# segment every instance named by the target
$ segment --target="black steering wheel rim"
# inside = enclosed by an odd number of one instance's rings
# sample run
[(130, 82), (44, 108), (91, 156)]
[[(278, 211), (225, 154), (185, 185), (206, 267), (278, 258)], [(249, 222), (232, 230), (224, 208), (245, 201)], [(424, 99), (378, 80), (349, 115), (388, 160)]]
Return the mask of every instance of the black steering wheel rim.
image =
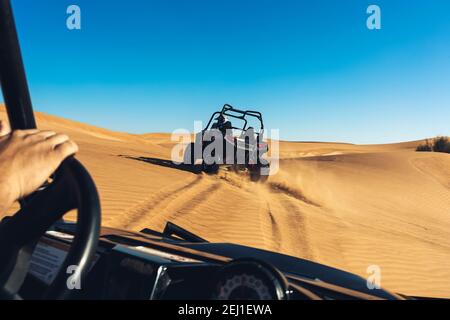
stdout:
[(68, 299), (72, 292), (67, 285), (68, 274), (66, 273), (68, 266), (76, 266), (75, 274), (70, 275), (72, 279), (83, 280), (90, 267), (97, 248), (101, 222), (101, 211), (98, 193), (94, 182), (84, 166), (74, 158), (70, 158), (63, 163), (55, 174), (55, 180), (44, 190), (39, 192), (15, 215), (0, 225), (0, 257), (5, 263), (0, 268), (0, 295), (5, 299), (20, 299), (18, 292), (25, 279), (28, 269), (32, 252), (36, 244), (52, 224), (61, 219), (64, 214), (73, 209), (78, 209), (76, 232), (67, 256), (56, 277), (42, 298), (49, 299)]
[(98, 191), (92, 178), (88, 172), (81, 163), (72, 157), (66, 164), (70, 175), (77, 186), (78, 210), (76, 232), (68, 254), (56, 278), (50, 287), (47, 293), (47, 298), (64, 299), (70, 297), (71, 292), (66, 285), (67, 275), (66, 271), (69, 266), (77, 266), (77, 271), (81, 281), (83, 280), (92, 264), (97, 248), (101, 225), (101, 209)]

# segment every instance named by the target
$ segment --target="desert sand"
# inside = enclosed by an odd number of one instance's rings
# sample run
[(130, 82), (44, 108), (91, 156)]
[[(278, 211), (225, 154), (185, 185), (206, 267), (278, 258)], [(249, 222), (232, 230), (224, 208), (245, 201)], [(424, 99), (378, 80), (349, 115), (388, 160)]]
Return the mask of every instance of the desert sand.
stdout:
[[(68, 133), (80, 146), (79, 158), (92, 174), (100, 191), (103, 213), (103, 225), (138, 231), (146, 227), (161, 230), (169, 220), (213, 242), (232, 242), (280, 252), (294, 256), (308, 259), (367, 277), (367, 266), (378, 265), (381, 269), (381, 285), (391, 291), (412, 295), (450, 298), (450, 154), (418, 153), (413, 151), (420, 141), (381, 145), (357, 145), (336, 143), (294, 142), (280, 142), (280, 171), (265, 183), (253, 183), (244, 175), (223, 170), (217, 175), (197, 174), (175, 168), (169, 161), (173, 144), (168, 134), (135, 135), (110, 131), (44, 114), (37, 113), (38, 127)], [(5, 110), (0, 108), (0, 118), (6, 119)]]

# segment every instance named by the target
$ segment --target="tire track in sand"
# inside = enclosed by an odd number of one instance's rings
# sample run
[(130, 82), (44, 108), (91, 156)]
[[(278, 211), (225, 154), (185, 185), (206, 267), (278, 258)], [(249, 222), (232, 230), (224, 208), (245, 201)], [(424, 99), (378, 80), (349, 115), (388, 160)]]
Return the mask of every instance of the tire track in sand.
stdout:
[(300, 206), (309, 206), (319, 208), (322, 206), (307, 198), (298, 190), (294, 190), (273, 182), (269, 182), (265, 184), (261, 184), (250, 182), (245, 182), (239, 179), (237, 184), (236, 179), (232, 174), (225, 177), (219, 177), (225, 183), (236, 188), (240, 189), (244, 192), (250, 192), (257, 195), (259, 208), (258, 209), (258, 221), (261, 227), (261, 234), (266, 248), (275, 251), (280, 251), (295, 256), (301, 257), (307, 259), (313, 259), (314, 255), (307, 232), (305, 214), (300, 210)]
[(149, 201), (140, 208), (140, 219), (132, 224), (133, 229), (141, 229), (147, 227), (155, 228), (156, 230), (163, 229), (167, 221), (175, 222), (174, 220), (192, 211), (202, 203), (206, 201), (220, 189), (220, 183), (214, 182), (206, 176), (199, 176), (197, 179), (186, 185), (173, 191), (167, 196), (155, 202)]
[(303, 203), (299, 200), (295, 199), (281, 191), (270, 190), (267, 190), (266, 202), (269, 209), (268, 211), (272, 223), (273, 237), (272, 241), (275, 243), (271, 244), (278, 250), (294, 256), (301, 257), (310, 260), (314, 260), (314, 254), (309, 242), (306, 225), (306, 220), (303, 213), (300, 211), (298, 202)]
[(153, 194), (132, 208), (128, 210), (124, 215), (126, 218), (126, 222), (122, 225), (126, 229), (131, 229), (138, 225), (143, 220), (147, 218), (149, 213), (153, 212), (155, 208), (162, 204), (172, 201), (176, 197), (194, 187), (202, 181), (203, 177), (199, 175), (195, 177), (192, 181), (180, 183), (173, 186), (173, 185), (168, 188), (165, 188), (158, 192)]
[(171, 208), (173, 213), (168, 218), (174, 219), (178, 218), (183, 215), (187, 214), (195, 210), (199, 206), (203, 203), (206, 202), (217, 193), (222, 186), (221, 182), (216, 182), (208, 181), (208, 184), (205, 184), (205, 186), (202, 186), (201, 190), (195, 189), (197, 190), (190, 190), (195, 194), (193, 197), (189, 197), (189, 200), (186, 201), (186, 197), (180, 197), (175, 204), (174, 202), (175, 208)]
[[(261, 186), (256, 186), (256, 192), (258, 196), (258, 201), (259, 205), (258, 214), (261, 225), (262, 233), (266, 247), (272, 250), (277, 251), (281, 250), (282, 237), (282, 233), (273, 213), (270, 203), (267, 199), (267, 195), (264, 191)], [(277, 238), (280, 241), (276, 241)]]

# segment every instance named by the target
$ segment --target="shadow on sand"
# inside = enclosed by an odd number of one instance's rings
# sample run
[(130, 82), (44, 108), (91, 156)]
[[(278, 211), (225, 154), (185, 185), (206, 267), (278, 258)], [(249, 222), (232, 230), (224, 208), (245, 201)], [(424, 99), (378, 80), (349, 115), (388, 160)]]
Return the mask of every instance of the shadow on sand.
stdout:
[(200, 165), (178, 164), (171, 162), (173, 161), (162, 159), (156, 158), (140, 157), (136, 157), (123, 155), (119, 155), (119, 157), (120, 157), (128, 159), (147, 163), (164, 167), (169, 168), (175, 169), (192, 173), (197, 174), (203, 173), (202, 172), (202, 166)]

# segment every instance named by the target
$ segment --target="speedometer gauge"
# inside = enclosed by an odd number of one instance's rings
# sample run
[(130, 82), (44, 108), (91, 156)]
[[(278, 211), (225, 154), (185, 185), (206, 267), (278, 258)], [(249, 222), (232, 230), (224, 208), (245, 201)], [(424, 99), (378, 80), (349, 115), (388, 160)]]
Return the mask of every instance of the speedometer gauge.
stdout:
[(272, 300), (273, 298), (269, 292), (269, 289), (264, 283), (261, 279), (259, 279), (252, 275), (244, 274), (240, 274), (229, 278), (218, 288), (219, 290), (217, 296), (217, 300), (241, 300), (245, 297), (249, 300)]
[(232, 262), (221, 269), (217, 274), (215, 278), (215, 282), (213, 298), (219, 300), (284, 300), (288, 298), (287, 291), (287, 282), (283, 275), (275, 268), (265, 263), (254, 260), (237, 260)]

